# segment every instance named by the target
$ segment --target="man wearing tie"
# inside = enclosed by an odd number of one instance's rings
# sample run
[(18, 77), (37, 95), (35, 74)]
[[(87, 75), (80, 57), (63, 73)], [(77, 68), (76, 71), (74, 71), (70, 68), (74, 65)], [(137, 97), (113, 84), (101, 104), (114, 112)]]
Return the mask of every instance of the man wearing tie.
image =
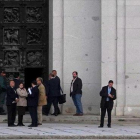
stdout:
[(110, 129), (111, 127), (111, 112), (113, 108), (114, 101), (112, 101), (116, 99), (116, 91), (113, 87), (113, 81), (111, 80), (109, 81), (107, 86), (103, 87), (100, 93), (101, 99), (101, 105), (100, 103), (101, 107), (101, 122), (99, 128), (102, 128), (104, 125), (104, 119), (106, 112), (107, 109), (108, 117), (108, 125), (107, 125)]
[(17, 96), (16, 91), (14, 87), (15, 85), (15, 83), (12, 79), (10, 82), (10, 86), (7, 90), (7, 98), (6, 102), (8, 115), (8, 127), (13, 127), (17, 126), (14, 124), (16, 116), (16, 104), (18, 101), (18, 94)]
[(31, 125), (27, 126), (30, 127), (37, 127), (38, 126), (37, 122), (38, 124), (37, 115), (37, 111), (38, 101), (39, 95), (39, 91), (36, 81), (34, 81), (31, 83), (32, 87), (31, 90), (29, 87), (28, 92), (29, 92), (27, 100), (28, 107), (29, 111), (32, 121)]

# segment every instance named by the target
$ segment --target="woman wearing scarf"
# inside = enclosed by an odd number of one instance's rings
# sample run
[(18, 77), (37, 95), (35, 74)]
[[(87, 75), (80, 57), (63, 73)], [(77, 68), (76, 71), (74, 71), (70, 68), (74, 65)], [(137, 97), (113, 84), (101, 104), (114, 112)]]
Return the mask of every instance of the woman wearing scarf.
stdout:
[(19, 102), (17, 103), (18, 111), (18, 126), (24, 126), (23, 121), (23, 115), (25, 115), (25, 114), (27, 103), (26, 97), (28, 96), (26, 89), (24, 88), (24, 84), (22, 83), (20, 83), (18, 90), (17, 88), (17, 93), (19, 97)]

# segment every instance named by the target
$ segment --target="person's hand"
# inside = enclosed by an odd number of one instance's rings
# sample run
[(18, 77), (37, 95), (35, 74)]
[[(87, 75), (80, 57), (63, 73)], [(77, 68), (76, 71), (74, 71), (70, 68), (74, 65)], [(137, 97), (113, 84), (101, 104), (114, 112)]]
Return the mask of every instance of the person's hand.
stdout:
[(18, 98), (15, 99), (16, 103), (20, 100)]
[(108, 96), (111, 98), (113, 98), (113, 95), (109, 94)]

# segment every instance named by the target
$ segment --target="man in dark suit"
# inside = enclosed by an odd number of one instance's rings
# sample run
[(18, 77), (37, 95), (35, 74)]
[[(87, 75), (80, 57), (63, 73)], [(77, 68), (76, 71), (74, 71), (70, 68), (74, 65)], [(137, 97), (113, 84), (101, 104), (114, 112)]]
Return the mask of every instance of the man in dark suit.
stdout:
[[(63, 92), (61, 87), (60, 84), (60, 79), (57, 75), (57, 71), (56, 70), (52, 70), (52, 75), (53, 73), (54, 77), (57, 81), (58, 86), (57, 86), (59, 91), (62, 92)], [(58, 114), (60, 114), (61, 113), (59, 107), (58, 108)], [(55, 113), (51, 114), (54, 115), (55, 115)], [(60, 94), (61, 94), (61, 93), (60, 92)]]
[(78, 76), (78, 72), (75, 71), (71, 74), (73, 75), (73, 79), (71, 83), (70, 90), (70, 97), (72, 97), (74, 104), (76, 107), (76, 114), (73, 115), (76, 116), (83, 116), (83, 109), (81, 101), (82, 93), (82, 81)]
[(6, 101), (8, 116), (8, 127), (13, 127), (17, 126), (14, 124), (16, 115), (16, 104), (18, 101), (18, 94), (17, 96), (16, 91), (14, 87), (15, 85), (15, 83), (12, 79), (10, 82), (10, 87), (8, 87), (7, 92), (7, 101)]
[(102, 128), (104, 125), (104, 119), (106, 112), (107, 109), (108, 117), (108, 125), (107, 125), (110, 129), (111, 127), (111, 112), (113, 108), (114, 101), (112, 101), (116, 99), (116, 91), (113, 87), (113, 81), (111, 80), (109, 81), (107, 86), (103, 87), (100, 93), (101, 99), (101, 105), (100, 103), (101, 107), (101, 122), (99, 128)]
[(58, 97), (60, 96), (60, 92), (59, 85), (57, 80), (52, 73), (49, 75), (50, 79), (48, 82), (48, 87), (47, 85), (48, 90), (46, 91), (48, 91), (47, 95), (48, 99), (47, 110), (47, 115), (49, 112), (52, 104), (53, 102), (54, 110), (54, 115), (57, 116), (58, 114)]
[(38, 87), (36, 83), (36, 81), (34, 81), (30, 84), (32, 84), (32, 88), (30, 89), (28, 89), (28, 93), (30, 93), (28, 95), (27, 102), (30, 115), (32, 120), (32, 124), (27, 127), (37, 127), (38, 126), (37, 115), (37, 109), (39, 97), (39, 91)]

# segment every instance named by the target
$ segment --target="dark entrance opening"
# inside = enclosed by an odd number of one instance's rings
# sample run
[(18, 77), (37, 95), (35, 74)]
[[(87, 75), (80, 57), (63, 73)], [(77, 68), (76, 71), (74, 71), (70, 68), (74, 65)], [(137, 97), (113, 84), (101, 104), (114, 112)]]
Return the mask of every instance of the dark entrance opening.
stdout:
[(31, 83), (34, 79), (35, 81), (37, 77), (42, 77), (43, 75), (43, 68), (26, 68), (25, 71), (25, 86), (26, 88), (31, 87)]

